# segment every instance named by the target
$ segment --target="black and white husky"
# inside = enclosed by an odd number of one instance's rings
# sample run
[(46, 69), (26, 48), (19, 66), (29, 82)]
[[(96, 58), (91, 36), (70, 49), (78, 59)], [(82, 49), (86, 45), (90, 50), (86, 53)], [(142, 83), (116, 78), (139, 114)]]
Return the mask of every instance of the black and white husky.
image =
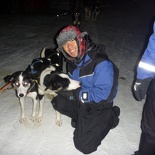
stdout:
[[(68, 75), (60, 72), (56, 71), (56, 68), (54, 66), (50, 66), (43, 71), (42, 72), (39, 79), (38, 88), (39, 88), (38, 90), (40, 97), (42, 94), (42, 98), (40, 100), (41, 107), (43, 107), (44, 101), (44, 95), (47, 94), (53, 95), (54, 98), (57, 94), (56, 93), (60, 91), (67, 91), (75, 89), (79, 87), (80, 87), (80, 83), (77, 81), (70, 79)], [(56, 112), (56, 123), (59, 127), (62, 124), (61, 115), (57, 110)]]
[[(4, 81), (7, 83), (12, 82), (12, 84), (16, 89), (16, 93), (21, 105), (21, 116), (20, 121), (21, 123), (25, 121), (26, 121), (24, 106), (25, 102), (25, 97), (31, 97), (33, 101), (32, 120), (33, 121), (41, 122), (43, 115), (44, 100), (45, 94), (50, 94), (48, 95), (56, 96), (58, 91), (63, 91), (75, 89), (81, 86), (78, 81), (75, 81), (69, 78), (67, 74), (62, 73), (62, 63), (60, 60), (59, 55), (52, 50), (52, 51), (48, 50), (48, 52), (51, 52), (50, 57), (46, 57), (46, 50), (44, 49), (41, 53), (41, 57), (39, 58), (33, 59), (31, 64), (27, 67), (25, 71), (18, 71), (12, 74), (13, 75), (8, 75), (4, 77)], [(56, 123), (59, 127), (62, 124), (61, 115), (59, 112), (56, 112)], [(37, 113), (37, 104), (39, 101), (39, 110)]]
[[(21, 113), (20, 122), (22, 123), (26, 121), (25, 110), (24, 106), (25, 104), (25, 97), (28, 97), (32, 99), (33, 101), (32, 119), (33, 123), (35, 121), (40, 122), (42, 119), (43, 114), (44, 98), (45, 94), (48, 94), (54, 96), (58, 95), (56, 93), (60, 91), (65, 91), (75, 89), (79, 87), (80, 87), (80, 85), (78, 81), (73, 80), (69, 78), (67, 74), (62, 73), (58, 72), (54, 66), (49, 66), (49, 67), (42, 71), (38, 82), (37, 82), (34, 80), (32, 80), (28, 73), (24, 71), (18, 71), (14, 73), (11, 75), (7, 75), (4, 79), (5, 83), (12, 82), (12, 84), (16, 89), (16, 94), (19, 99), (21, 107)], [(59, 127), (62, 124), (61, 115), (60, 113), (56, 111), (56, 123)], [(39, 110), (37, 113), (37, 105), (39, 101)]]
[(26, 96), (32, 98), (33, 102), (32, 120), (33, 121), (35, 121), (36, 117), (36, 110), (39, 96), (38, 95), (38, 86), (36, 82), (37, 81), (32, 80), (28, 74), (26, 72), (22, 71), (18, 71), (14, 73), (11, 75), (6, 75), (8, 76), (4, 77), (4, 81), (7, 83), (11, 82), (15, 89), (17, 97), (18, 97), (20, 102), (21, 108), (21, 114), (20, 121), (21, 123), (26, 121), (25, 112), (24, 103), (25, 105), (25, 98)]
[[(80, 83), (77, 81), (70, 79), (68, 75), (64, 73), (62, 73), (63, 68), (63, 64), (62, 55), (59, 54), (61, 53), (57, 53), (57, 51), (49, 49), (43, 49), (40, 54), (40, 58), (45, 62), (41, 65), (44, 66), (44, 69), (42, 69), (39, 75), (38, 82), (38, 90), (40, 102), (40, 109), (38, 117), (40, 122), (42, 118), (43, 107), (44, 105), (45, 94), (52, 95), (54, 98), (57, 94), (56, 93), (60, 91), (65, 91), (75, 89), (79, 87), (80, 87)], [(62, 122), (61, 118), (61, 114), (57, 111), (56, 112), (56, 119), (55, 121), (58, 126), (61, 126)], [(34, 69), (37, 68), (37, 64), (36, 67), (34, 64), (33, 68), (34, 70), (38, 70), (39, 72), (39, 69)], [(47, 62), (48, 60), (50, 63), (49, 65)], [(46, 63), (46, 68), (45, 66)]]

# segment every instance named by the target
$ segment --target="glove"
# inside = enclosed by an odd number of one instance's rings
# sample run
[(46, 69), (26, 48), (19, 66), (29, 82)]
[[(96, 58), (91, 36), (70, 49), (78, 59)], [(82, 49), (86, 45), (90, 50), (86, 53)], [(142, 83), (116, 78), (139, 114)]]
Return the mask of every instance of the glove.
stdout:
[(139, 101), (140, 101), (145, 98), (145, 96), (147, 92), (150, 82), (152, 79), (153, 78), (148, 78), (141, 80), (142, 79), (137, 79), (135, 82), (133, 91), (136, 99)]
[(69, 100), (75, 100), (73, 101), (78, 100), (79, 100), (79, 93), (81, 89), (80, 87), (74, 90), (67, 91), (63, 91), (57, 92), (58, 95), (62, 95), (64, 97)]

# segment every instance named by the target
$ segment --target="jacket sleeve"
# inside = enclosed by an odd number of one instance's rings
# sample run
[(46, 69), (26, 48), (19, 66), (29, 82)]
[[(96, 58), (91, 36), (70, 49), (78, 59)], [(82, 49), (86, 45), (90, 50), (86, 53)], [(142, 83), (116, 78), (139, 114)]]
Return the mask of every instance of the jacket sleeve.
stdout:
[(146, 49), (145, 50), (143, 55), (138, 65), (137, 70), (137, 79), (141, 79), (152, 78), (155, 76), (155, 21), (154, 23), (153, 30), (153, 34), (150, 36), (148, 44)]
[(97, 103), (104, 100), (105, 101), (110, 99), (111, 100), (107, 102), (111, 102), (115, 96), (117, 92), (117, 87), (118, 87), (117, 83), (115, 83), (115, 87), (113, 87), (114, 85), (114, 67), (112, 62), (107, 60), (103, 61), (96, 66), (94, 70), (93, 81), (92, 87), (88, 87), (82, 86), (82, 88), (79, 95), (80, 99), (84, 102), (89, 102), (93, 101)]

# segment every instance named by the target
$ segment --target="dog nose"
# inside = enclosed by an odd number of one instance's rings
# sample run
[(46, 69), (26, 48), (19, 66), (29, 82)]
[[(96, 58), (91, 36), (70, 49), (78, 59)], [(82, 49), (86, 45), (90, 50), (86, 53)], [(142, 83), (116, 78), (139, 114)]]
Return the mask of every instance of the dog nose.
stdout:
[(19, 97), (23, 97), (25, 95), (23, 94), (19, 94)]

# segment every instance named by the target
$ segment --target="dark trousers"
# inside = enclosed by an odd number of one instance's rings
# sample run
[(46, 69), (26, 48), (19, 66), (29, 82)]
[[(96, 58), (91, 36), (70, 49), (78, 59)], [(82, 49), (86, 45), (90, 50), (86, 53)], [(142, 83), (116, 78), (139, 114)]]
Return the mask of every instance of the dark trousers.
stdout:
[(135, 151), (135, 155), (155, 155), (155, 144), (148, 142), (146, 138), (147, 136), (146, 135), (142, 133), (141, 136), (140, 142), (139, 149), (136, 153)]
[[(113, 122), (111, 119), (115, 115), (112, 115), (112, 103), (108, 103), (104, 104), (100, 103), (97, 104), (93, 103), (82, 103), (79, 101), (72, 101), (68, 100), (62, 96), (58, 95), (52, 100), (52, 104), (55, 110), (59, 111), (60, 113), (68, 116), (73, 119), (77, 121), (76, 128), (75, 126), (73, 141), (74, 139), (74, 144), (77, 149), (85, 154), (88, 154), (93, 152), (97, 150), (97, 148), (101, 143), (101, 142), (108, 133), (111, 128), (112, 128)], [(118, 120), (118, 115), (117, 118)]]
[(150, 87), (147, 96), (146, 101), (144, 105), (142, 119), (141, 124), (141, 128), (142, 132), (139, 147), (139, 149), (136, 155), (155, 155), (155, 79), (151, 82)]

